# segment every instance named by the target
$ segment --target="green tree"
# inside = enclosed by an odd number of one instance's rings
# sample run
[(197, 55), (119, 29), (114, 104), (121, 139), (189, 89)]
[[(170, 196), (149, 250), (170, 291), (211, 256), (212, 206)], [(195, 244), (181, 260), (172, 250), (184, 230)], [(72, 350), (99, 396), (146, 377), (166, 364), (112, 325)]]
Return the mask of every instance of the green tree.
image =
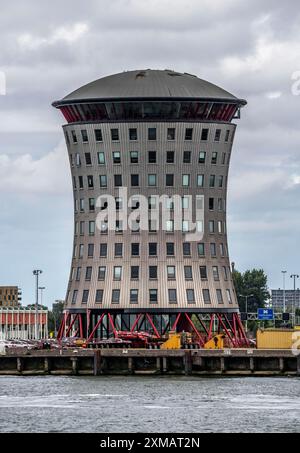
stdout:
[(57, 302), (53, 304), (52, 309), (49, 313), (48, 318), (48, 327), (50, 332), (52, 331), (56, 331), (58, 330), (62, 320), (63, 316), (64, 306), (64, 302), (62, 301), (57, 301)]
[(239, 305), (241, 312), (246, 312), (246, 301), (244, 296), (250, 296), (251, 294), (254, 295), (248, 298), (248, 312), (256, 312), (258, 308), (264, 308), (268, 299), (270, 298), (270, 294), (268, 290), (267, 280), (267, 276), (263, 269), (251, 269), (253, 270), (248, 270), (242, 273), (234, 269), (233, 278)]

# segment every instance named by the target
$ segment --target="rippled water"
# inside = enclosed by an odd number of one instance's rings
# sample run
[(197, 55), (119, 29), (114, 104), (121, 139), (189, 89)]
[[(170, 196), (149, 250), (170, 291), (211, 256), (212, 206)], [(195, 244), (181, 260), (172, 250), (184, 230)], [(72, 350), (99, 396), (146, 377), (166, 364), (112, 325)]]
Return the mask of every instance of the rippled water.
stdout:
[(125, 377), (99, 377), (95, 378), (71, 377), (0, 377), (0, 432), (126, 432), (284, 432), (300, 433), (300, 379), (276, 378), (216, 378)]

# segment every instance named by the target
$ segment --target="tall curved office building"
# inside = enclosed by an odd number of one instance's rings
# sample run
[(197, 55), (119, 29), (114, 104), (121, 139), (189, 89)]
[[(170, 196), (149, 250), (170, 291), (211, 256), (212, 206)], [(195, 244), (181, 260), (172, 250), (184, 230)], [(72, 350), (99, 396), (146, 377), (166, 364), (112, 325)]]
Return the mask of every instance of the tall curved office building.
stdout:
[[(146, 70), (125, 72), (100, 79), (81, 88), (52, 105), (60, 109), (67, 122), (63, 127), (67, 143), (73, 182), (75, 217), (74, 247), (71, 271), (66, 300), (65, 316), (59, 335), (75, 335), (93, 338), (107, 338), (121, 331), (146, 331), (158, 336), (172, 330), (194, 332), (201, 345), (217, 329), (226, 333), (235, 345), (244, 337), (230, 266), (228, 252), (226, 226), (226, 204), (228, 172), (236, 126), (233, 122), (246, 102), (218, 87), (193, 75), (179, 73), (169, 70)], [(115, 225), (108, 220), (110, 213)], [(132, 220), (129, 228), (128, 217)]]

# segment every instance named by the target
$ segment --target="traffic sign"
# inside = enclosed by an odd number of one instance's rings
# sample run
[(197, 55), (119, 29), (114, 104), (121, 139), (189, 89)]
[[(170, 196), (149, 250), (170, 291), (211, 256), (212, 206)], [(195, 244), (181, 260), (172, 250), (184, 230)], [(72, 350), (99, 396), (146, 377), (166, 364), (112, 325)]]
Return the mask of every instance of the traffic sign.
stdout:
[(258, 320), (263, 321), (273, 321), (274, 319), (274, 311), (273, 309), (269, 309), (259, 308), (258, 311)]

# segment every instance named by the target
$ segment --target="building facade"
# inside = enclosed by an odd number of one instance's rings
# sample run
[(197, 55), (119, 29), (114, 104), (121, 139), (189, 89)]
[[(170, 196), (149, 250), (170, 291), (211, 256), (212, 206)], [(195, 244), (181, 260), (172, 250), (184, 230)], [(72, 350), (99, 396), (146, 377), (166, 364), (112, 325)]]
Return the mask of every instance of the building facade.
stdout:
[[(66, 316), (60, 334), (108, 336), (121, 330), (144, 329), (160, 335), (170, 329), (198, 331), (199, 339), (201, 335), (193, 320), (197, 319), (204, 335), (210, 334), (214, 320), (219, 321), (219, 328), (238, 337), (243, 335), (229, 261), (226, 224), (228, 172), (236, 126), (232, 121), (239, 116), (240, 108), (247, 103), (220, 88), (195, 76), (171, 71), (142, 70), (126, 72), (101, 79), (81, 88), (53, 105), (61, 110), (67, 122), (64, 128), (73, 181), (75, 221), (73, 260), (66, 300)], [(115, 213), (113, 220), (108, 216)]]
[[(48, 338), (48, 310), (39, 310), (37, 317), (36, 314), (35, 309), (30, 309), (21, 307), (15, 308), (4, 308), (0, 307), (0, 340), (35, 340)], [(36, 325), (38, 325), (38, 338), (36, 338)]]
[(20, 289), (16, 286), (3, 286), (1, 287), (0, 288), (0, 307), (9, 307), (16, 308), (16, 307), (20, 306), (21, 298), (21, 293)]
[(275, 290), (275, 289), (271, 290), (271, 300), (272, 306), (275, 310), (282, 311), (283, 311), (284, 307), (284, 292), (285, 294), (285, 303), (286, 311), (289, 312), (293, 312), (294, 309), (300, 309), (300, 290), (299, 288), (295, 290), (297, 291), (291, 290), (287, 290), (279, 289)]

